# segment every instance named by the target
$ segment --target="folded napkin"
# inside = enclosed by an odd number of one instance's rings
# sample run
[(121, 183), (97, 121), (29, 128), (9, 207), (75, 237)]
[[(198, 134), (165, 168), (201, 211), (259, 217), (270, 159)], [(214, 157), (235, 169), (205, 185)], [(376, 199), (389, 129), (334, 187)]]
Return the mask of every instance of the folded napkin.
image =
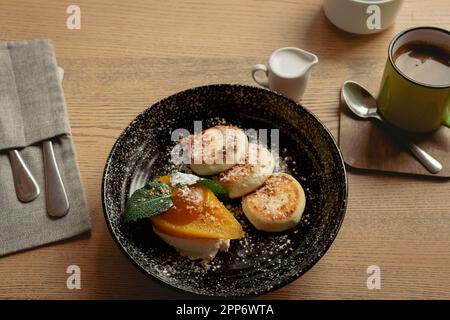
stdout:
[[(0, 240), (0, 256), (22, 250), (69, 238), (90, 230), (90, 220), (75, 155), (61, 82), (58, 78), (58, 71), (52, 43), (48, 40), (35, 40), (9, 43), (0, 43)], [(59, 219), (53, 219), (47, 215), (45, 200), (45, 181), (43, 163), (42, 142), (52, 139), (55, 155), (70, 204), (70, 213)], [(22, 203), (17, 198), (8, 153), (10, 148), (18, 148), (20, 152), (41, 190), (40, 196), (32, 202)]]

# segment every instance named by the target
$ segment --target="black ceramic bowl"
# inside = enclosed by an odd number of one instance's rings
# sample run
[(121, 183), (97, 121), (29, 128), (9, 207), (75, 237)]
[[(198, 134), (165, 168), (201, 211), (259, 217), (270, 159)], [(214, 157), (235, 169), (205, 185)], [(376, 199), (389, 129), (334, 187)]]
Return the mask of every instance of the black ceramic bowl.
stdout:
[[(113, 147), (105, 166), (102, 187), (103, 204), (106, 221), (114, 238), (127, 256), (146, 274), (170, 286), (196, 294), (220, 297), (238, 297), (259, 295), (281, 287), (298, 278), (314, 265), (325, 253), (335, 238), (344, 218), (347, 196), (347, 184), (345, 168), (338, 146), (326, 128), (313, 114), (297, 103), (271, 91), (251, 86), (221, 84), (193, 88), (168, 97), (148, 108), (136, 117), (123, 132)], [(203, 129), (223, 122), (239, 126), (245, 129), (279, 129), (280, 157), (284, 163), (284, 170), (290, 173), (300, 181), (306, 193), (306, 208), (301, 221), (296, 228), (282, 233), (267, 233), (256, 230), (239, 211), (240, 205), (238, 200), (230, 203), (247, 233), (246, 238), (232, 241), (229, 253), (219, 253), (206, 269), (199, 263), (182, 257), (172, 248), (164, 243), (154, 234), (149, 221), (142, 221), (128, 226), (120, 219), (131, 190), (142, 185), (148, 180), (168, 173), (172, 170), (169, 153), (174, 144), (171, 140), (171, 132), (178, 128), (185, 128), (193, 132), (194, 120), (203, 120)]]

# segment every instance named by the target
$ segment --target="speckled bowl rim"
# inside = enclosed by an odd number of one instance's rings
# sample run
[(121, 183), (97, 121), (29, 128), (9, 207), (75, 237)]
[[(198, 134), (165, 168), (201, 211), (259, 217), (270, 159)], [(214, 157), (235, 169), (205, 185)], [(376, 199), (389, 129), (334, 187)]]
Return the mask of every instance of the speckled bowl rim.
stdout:
[[(233, 299), (257, 297), (279, 289), (289, 284), (298, 279), (311, 269), (327, 252), (336, 238), (344, 221), (348, 200), (348, 179), (344, 160), (338, 144), (329, 130), (317, 116), (297, 102), (273, 91), (265, 88), (250, 85), (236, 84), (227, 84), (219, 83), (194, 87), (180, 91), (159, 100), (147, 107), (134, 118), (125, 128), (116, 140), (111, 150), (105, 163), (102, 179), (101, 191), (102, 195), (102, 207), (106, 224), (116, 244), (124, 254), (141, 272), (154, 281), (165, 287), (183, 294), (189, 294), (193, 296), (215, 299)], [(339, 209), (342, 214), (341, 218), (332, 236), (327, 239), (323, 250), (313, 259), (309, 265), (300, 272), (273, 286), (264, 291), (242, 295), (210, 295), (183, 289), (169, 284), (151, 274), (136, 262), (129, 254), (121, 244), (116, 234), (111, 225), (106, 207), (105, 191), (106, 173), (108, 170), (111, 159), (119, 142), (128, 132), (133, 124), (150, 111), (151, 107), (157, 104), (161, 104), (176, 95), (189, 93), (191, 91), (197, 91), (201, 89), (211, 87), (244, 88), (249, 88), (267, 92), (268, 94), (275, 95), (285, 100), (289, 100), (290, 103), (294, 103), (322, 127), (329, 137), (340, 159), (339, 165), (342, 170), (344, 178), (345, 190), (344, 198)]]

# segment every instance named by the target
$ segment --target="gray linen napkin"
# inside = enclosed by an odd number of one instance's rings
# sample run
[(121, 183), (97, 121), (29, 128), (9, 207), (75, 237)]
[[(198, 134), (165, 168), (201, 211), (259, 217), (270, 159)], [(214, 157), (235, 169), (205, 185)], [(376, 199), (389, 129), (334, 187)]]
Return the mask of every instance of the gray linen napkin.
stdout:
[[(90, 230), (90, 220), (75, 155), (62, 87), (58, 77), (56, 61), (51, 40), (34, 40), (9, 43), (0, 43), (0, 256), (14, 252), (69, 238)], [(55, 155), (70, 203), (70, 211), (64, 218), (52, 219), (46, 214), (45, 195), (45, 183), (43, 163), (42, 141), (52, 138)], [(22, 203), (17, 199), (8, 154), (9, 148), (20, 148), (21, 154), (41, 189), (41, 194), (34, 202)]]

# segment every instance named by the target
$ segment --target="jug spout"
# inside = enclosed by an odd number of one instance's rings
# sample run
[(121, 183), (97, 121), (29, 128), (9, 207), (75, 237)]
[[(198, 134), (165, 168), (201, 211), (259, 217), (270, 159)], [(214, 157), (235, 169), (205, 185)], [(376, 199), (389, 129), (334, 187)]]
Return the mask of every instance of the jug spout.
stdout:
[(301, 55), (302, 55), (305, 62), (306, 70), (308, 70), (313, 66), (319, 62), (318, 57), (314, 54), (304, 50), (300, 49), (299, 50), (301, 51)]

